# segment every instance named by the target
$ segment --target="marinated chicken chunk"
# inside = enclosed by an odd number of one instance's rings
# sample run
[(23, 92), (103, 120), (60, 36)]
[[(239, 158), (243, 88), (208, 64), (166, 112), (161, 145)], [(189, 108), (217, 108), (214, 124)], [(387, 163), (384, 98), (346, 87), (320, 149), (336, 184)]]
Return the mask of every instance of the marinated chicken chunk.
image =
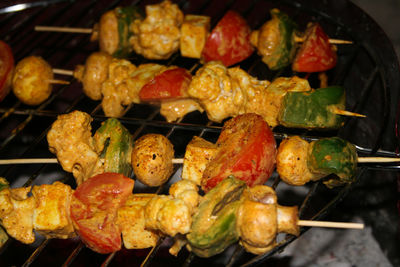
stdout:
[(35, 240), (35, 236), (33, 232), (33, 214), (35, 206), (35, 199), (32, 197), (27, 197), (32, 187), (25, 187), (21, 188), (11, 189), (7, 188), (0, 191), (0, 220), (2, 225), (10, 236), (26, 244), (32, 244)]
[(149, 59), (166, 59), (168, 58), (179, 49), (180, 39), (180, 28), (184, 17), (182, 12), (176, 4), (173, 4), (168, 0), (158, 4), (146, 6), (146, 18), (143, 20), (135, 20), (131, 26), (131, 30), (134, 34), (130, 40), (134, 50), (138, 54), (140, 54)]
[(132, 74), (136, 70), (136, 66), (126, 60), (120, 59), (112, 59), (112, 60), (108, 67), (108, 77), (102, 84), (101, 92), (103, 96), (102, 103), (102, 107), (105, 114), (109, 117), (118, 117), (122, 116), (124, 110), (124, 106), (128, 105), (132, 103), (132, 99), (130, 97), (128, 80)]
[(68, 114), (59, 115), (57, 119), (53, 124), (47, 135), (47, 139), (49, 146), (49, 150), (56, 155), (58, 160), (65, 171), (71, 172), (75, 178), (78, 185), (87, 179), (95, 175), (103, 172), (103, 165), (98, 155), (95, 150), (94, 143), (91, 133), (91, 124), (92, 119), (89, 114), (79, 111), (74, 111)]
[(73, 191), (70, 186), (60, 182), (56, 182), (51, 185), (46, 185), (34, 186), (32, 190), (33, 197), (35, 198), (36, 205), (33, 214), (33, 226), (36, 231), (48, 238), (61, 238), (66, 239), (75, 236), (74, 229), (69, 215), (70, 205), (70, 201)]
[[(270, 111), (267, 106), (268, 106), (268, 101), (270, 101), (268, 94), (268, 87), (271, 82), (264, 80), (258, 80), (254, 77), (251, 76), (246, 72), (238, 67), (233, 68), (229, 68), (228, 73), (231, 79), (232, 83), (232, 87), (236, 88), (235, 91), (241, 91), (243, 96), (240, 105), (237, 106), (238, 113), (236, 115), (247, 113), (255, 113), (262, 116), (266, 120), (271, 127), (268, 120), (267, 120), (270, 115)], [(239, 100), (234, 102), (239, 103)]]
[(101, 87), (102, 87), (102, 83), (108, 79), (109, 66), (113, 58), (108, 54), (104, 52), (95, 52), (90, 55), (87, 59), (84, 65), (78, 65), (74, 72), (74, 77), (79, 80), (82, 84), (84, 93), (93, 100), (101, 100), (102, 96)]
[(169, 122), (177, 121), (178, 119), (182, 118), (187, 114), (194, 111), (198, 111), (202, 112), (204, 111), (200, 104), (195, 100), (193, 99), (188, 99), (184, 98), (186, 99), (181, 99), (166, 101), (162, 101), (161, 103), (160, 114)]
[(146, 205), (145, 210), (146, 228), (154, 230), (158, 230), (167, 235), (173, 237), (179, 233), (184, 234), (189, 233), (192, 222), (191, 212), (189, 207), (183, 200), (179, 199), (175, 199), (171, 196), (161, 195), (157, 195), (150, 200)]
[(191, 213), (193, 214), (199, 203), (201, 198), (199, 194), (198, 195), (199, 188), (197, 184), (191, 181), (183, 179), (177, 182), (172, 185), (171, 186), (168, 193), (176, 199), (180, 199), (184, 201), (190, 209)]
[(257, 79), (238, 67), (231, 68), (227, 68), (219, 62), (209, 62), (199, 69), (193, 78), (188, 90), (189, 96), (197, 100), (207, 113), (209, 119), (213, 121), (220, 122), (226, 118), (232, 117), (246, 113), (255, 113), (262, 116), (269, 126), (274, 127), (279, 124), (278, 119), (279, 112), (281, 108), (283, 98), (288, 91), (307, 91), (311, 90), (307, 80), (295, 76), (290, 78), (279, 78), (270, 83), (269, 81)]
[(193, 78), (188, 90), (189, 96), (198, 100), (202, 107), (206, 110), (208, 118), (213, 121), (219, 122), (228, 117), (234, 116), (244, 111), (243, 109), (245, 102), (244, 93), (238, 86), (232, 86), (232, 81), (229, 75), (227, 68), (219, 62), (209, 62), (197, 71), (196, 75)]
[(198, 70), (191, 83), (188, 92), (190, 96), (198, 100), (201, 105), (205, 109), (210, 120), (220, 122), (226, 118), (235, 116), (241, 114), (258, 111), (255, 113), (266, 116), (259, 113), (267, 113), (267, 111), (262, 110), (268, 100), (266, 98), (266, 89), (269, 84), (269, 81), (260, 81), (245, 72), (239, 68), (232, 68), (228, 69), (219, 62), (209, 62)]

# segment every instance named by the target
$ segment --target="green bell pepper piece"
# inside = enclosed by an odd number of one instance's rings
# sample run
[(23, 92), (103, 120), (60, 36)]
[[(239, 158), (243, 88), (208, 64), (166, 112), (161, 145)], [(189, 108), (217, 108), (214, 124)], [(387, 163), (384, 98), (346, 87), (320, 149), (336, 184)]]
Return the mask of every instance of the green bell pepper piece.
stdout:
[(100, 155), (101, 158), (104, 159), (104, 171), (107, 172), (121, 173), (128, 177), (130, 176), (132, 171), (131, 162), (131, 155), (133, 147), (133, 139), (130, 133), (117, 119), (113, 118), (109, 118), (104, 122), (94, 135), (94, 140), (96, 149)]
[(343, 87), (337, 86), (332, 86), (330, 87), (322, 88), (310, 91), (311, 92), (289, 92), (284, 96), (278, 118), (280, 124), (286, 127), (297, 128), (320, 129), (336, 129), (341, 127), (344, 123), (342, 116), (335, 114), (332, 110), (332, 108), (336, 108), (344, 110), (345, 106), (345, 91)]
[(191, 232), (187, 235), (187, 239), (192, 250), (197, 256), (204, 257), (210, 257), (221, 252), (239, 239), (239, 235), (236, 229), (236, 213), (240, 204), (240, 197), (246, 186), (245, 182), (235, 178), (233, 176), (229, 176), (208, 192), (204, 197), (199, 206), (198, 211), (194, 214)]
[(115, 13), (118, 20), (118, 31), (119, 39), (118, 48), (113, 54), (114, 57), (119, 58), (126, 58), (132, 51), (132, 47), (129, 41), (130, 38), (133, 34), (131, 30), (130, 31), (130, 26), (133, 21), (137, 19), (143, 19), (142, 10), (134, 6), (128, 7), (118, 7), (115, 9)]
[(274, 46), (268, 48), (268, 52), (267, 55), (263, 55), (262, 61), (268, 65), (269, 69), (274, 70), (278, 70), (290, 65), (295, 54), (294, 29), (295, 31), (296, 26), (295, 22), (290, 19), (288, 15), (282, 12), (277, 9), (272, 9), (270, 12), (272, 19), (264, 27), (273, 27), (268, 31), (276, 32), (279, 36), (278, 40)]
[(307, 161), (307, 165), (311, 172), (326, 175), (335, 174), (337, 177), (330, 178), (323, 183), (330, 188), (348, 183), (353, 183), (357, 169), (357, 152), (355, 146), (349, 142), (338, 137), (333, 137), (331, 138), (324, 138), (310, 143), (310, 147), (308, 150)]

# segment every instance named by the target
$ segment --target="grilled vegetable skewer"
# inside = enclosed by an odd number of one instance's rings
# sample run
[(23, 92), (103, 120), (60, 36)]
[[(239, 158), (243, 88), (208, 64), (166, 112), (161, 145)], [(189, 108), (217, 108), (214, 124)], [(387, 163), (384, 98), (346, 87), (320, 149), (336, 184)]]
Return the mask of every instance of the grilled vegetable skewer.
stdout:
[[(329, 45), (329, 39), (320, 26), (317, 33), (311, 37), (307, 29), (305, 36), (295, 36), (295, 23), (291, 21), (287, 15), (276, 9), (271, 10), (272, 19), (264, 24), (259, 30), (254, 31), (250, 37), (251, 30), (244, 18), (235, 11), (229, 10), (210, 33), (210, 17), (206, 16), (189, 14), (185, 16), (178, 6), (168, 1), (164, 1), (158, 4), (146, 6), (146, 16), (144, 17), (138, 8), (134, 7), (117, 8), (105, 13), (93, 29), (76, 28), (77, 32), (93, 34), (91, 40), (99, 40), (100, 50), (108, 53), (113, 56), (124, 57), (132, 50), (148, 59), (166, 59), (179, 50), (182, 56), (196, 58), (200, 58), (204, 62), (218, 60), (228, 67), (242, 61), (250, 56), (256, 48), (266, 64), (273, 70), (288, 66), (292, 61), (297, 47), (294, 41), (302, 41), (306, 43), (313, 43), (312, 47), (303, 43), (303, 47), (310, 47), (312, 53), (305, 52), (301, 48), (299, 53), (306, 56), (311, 61), (304, 64), (294, 64), (294, 70), (311, 72), (324, 71), (336, 65), (336, 51)], [(74, 28), (68, 28), (35, 26), (37, 31), (54, 31), (73, 32)], [(337, 43), (352, 43), (347, 41), (341, 41), (331, 40)], [(310, 40), (324, 38), (318, 41)], [(288, 52), (281, 53), (284, 49)], [(225, 47), (219, 50), (218, 47)]]
[[(213, 121), (220, 122), (226, 118), (246, 113), (256, 113), (262, 115), (271, 127), (282, 125), (289, 127), (317, 129), (335, 129), (340, 127), (343, 122), (342, 116), (364, 116), (360, 114), (345, 111), (345, 93), (342, 87), (335, 86), (313, 90), (307, 81), (296, 76), (289, 78), (279, 77), (272, 82), (258, 80), (239, 68), (228, 68), (217, 62), (209, 62), (199, 69), (193, 77), (187, 70), (173, 66), (168, 67), (156, 64), (145, 64), (136, 66), (125, 60), (113, 59), (105, 53), (100, 52), (91, 54), (87, 60), (85, 66), (79, 65), (73, 73), (76, 78), (83, 83), (83, 92), (93, 100), (102, 100), (102, 105), (105, 115), (111, 117), (120, 117), (123, 113), (126, 105), (133, 103), (158, 103), (161, 107), (160, 113), (169, 121), (174, 121), (193, 111), (206, 111), (208, 118)], [(297, 104), (301, 100), (301, 105)]]
[[(132, 180), (116, 173), (103, 173), (90, 178), (74, 190), (68, 185), (58, 182), (48, 185), (37, 185), (30, 187), (9, 189), (7, 183), (2, 182), (0, 193), (0, 222), (12, 237), (26, 244), (30, 244), (35, 241), (34, 231), (48, 238), (70, 238), (78, 235), (87, 246), (98, 253), (111, 253), (121, 249), (123, 241), (126, 248), (130, 249), (151, 247), (155, 245), (160, 235), (176, 236), (178, 232), (187, 236), (190, 246), (196, 254), (206, 257), (222, 251), (227, 243), (236, 242), (239, 236), (243, 242), (255, 237), (243, 227), (252, 228), (256, 232), (265, 226), (262, 221), (248, 225), (243, 225), (244, 216), (252, 216), (251, 202), (260, 201), (262, 205), (273, 205), (278, 212), (272, 213), (264, 209), (261, 215), (269, 220), (278, 222), (278, 231), (298, 235), (298, 224), (318, 224), (317, 222), (299, 221), (297, 217), (297, 208), (280, 206), (270, 200), (276, 198), (274, 191), (265, 185), (247, 189), (243, 182), (232, 177), (226, 179), (204, 197), (196, 209), (200, 199), (195, 185), (183, 180), (171, 185), (170, 195), (138, 194), (131, 194), (134, 184)], [(207, 232), (217, 231), (215, 235), (204, 237), (204, 225), (207, 221), (198, 218), (207, 218), (212, 215)], [(218, 222), (224, 223), (229, 221), (232, 226), (239, 225), (238, 229), (222, 227)], [(198, 242), (213, 245), (205, 250), (197, 246)], [(361, 224), (350, 224), (348, 228), (362, 228)], [(230, 240), (220, 238), (223, 236), (233, 236)], [(234, 193), (231, 198), (223, 197), (230, 193)], [(195, 240), (194, 236), (200, 238), (199, 242)], [(321, 222), (325, 226), (331, 223)], [(343, 222), (340, 227), (347, 227)], [(271, 226), (265, 228), (270, 232)], [(27, 195), (32, 190), (32, 196)], [(102, 194), (98, 194), (100, 187)], [(220, 208), (209, 209), (216, 206)], [(248, 214), (244, 214), (244, 209)]]
[[(199, 137), (194, 137), (191, 142), (187, 145), (184, 159), (174, 159), (174, 153), (173, 146), (167, 138), (159, 134), (147, 134), (138, 139), (134, 144), (128, 131), (115, 119), (107, 119), (91, 138), (90, 116), (85, 113), (76, 111), (69, 114), (60, 116), (53, 125), (48, 136), (49, 147), (60, 158), (56, 159), (31, 159), (1, 160), (0, 164), (39, 163), (60, 163), (66, 171), (72, 171), (79, 185), (88, 176), (105, 170), (130, 175), (132, 168), (138, 180), (149, 186), (158, 186), (164, 183), (172, 174), (173, 164), (183, 163), (182, 178), (190, 180), (198, 185), (202, 185), (204, 191), (208, 191), (228, 175), (233, 174), (246, 182), (250, 186), (264, 183), (270, 176), (274, 169), (275, 157), (277, 162), (277, 172), (285, 182), (294, 185), (302, 185), (311, 180), (316, 180), (334, 173), (336, 177), (324, 182), (330, 187), (352, 182), (356, 171), (357, 162), (371, 162), (371, 158), (358, 158), (355, 148), (351, 143), (337, 137), (321, 139), (310, 144), (296, 135), (282, 141), (277, 152), (275, 148), (276, 144), (272, 133), (267, 124), (260, 116), (253, 114), (247, 114), (236, 117), (226, 122), (216, 144), (207, 141)], [(378, 158), (380, 162), (399, 162), (399, 158)], [(84, 157), (77, 156), (77, 148)], [(378, 161), (373, 156), (372, 160)]]

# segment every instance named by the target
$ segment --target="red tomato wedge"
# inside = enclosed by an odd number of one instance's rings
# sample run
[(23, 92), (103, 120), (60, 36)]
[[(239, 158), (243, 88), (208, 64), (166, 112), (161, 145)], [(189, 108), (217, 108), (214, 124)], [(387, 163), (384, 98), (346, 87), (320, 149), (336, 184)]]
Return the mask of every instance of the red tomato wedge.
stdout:
[(226, 66), (230, 66), (239, 62), (249, 57), (253, 53), (254, 49), (250, 42), (250, 36), (251, 30), (245, 19), (235, 11), (229, 10), (217, 24), (208, 37), (202, 52), (202, 60), (206, 62), (211, 61), (219, 60)]
[(70, 208), (70, 215), (75, 229), (83, 242), (94, 251), (103, 254), (111, 253), (121, 249), (121, 232), (119, 228), (115, 223), (118, 208), (122, 206), (126, 201), (128, 197), (132, 192), (134, 184), (133, 180), (128, 178), (121, 174), (113, 173), (104, 173), (95, 176), (87, 180), (77, 187), (72, 196)]
[(186, 69), (182, 68), (172, 68), (174, 69), (169, 69), (155, 76), (150, 82), (143, 86), (139, 93), (139, 96), (142, 101), (156, 101), (167, 100), (171, 99), (184, 98), (188, 96), (187, 91), (188, 88), (192, 79), (191, 74)]
[(12, 75), (14, 67), (14, 60), (13, 56), (12, 51), (9, 45), (4, 42), (0, 40), (0, 101), (2, 101), (9, 92), (10, 92), (12, 80)]
[(332, 68), (336, 65), (337, 59), (336, 51), (334, 46), (329, 43), (329, 38), (318, 23), (315, 23), (308, 27), (306, 31), (306, 36), (304, 41), (296, 55), (292, 65), (292, 70), (299, 72), (322, 72), (328, 70)]
[(236, 117), (226, 122), (216, 143), (219, 148), (213, 160), (209, 162), (203, 174), (202, 181), (202, 189), (206, 192), (215, 186), (229, 175), (233, 175), (237, 178), (245, 181), (248, 186), (252, 186), (265, 183), (272, 173), (275, 167), (276, 149), (276, 143), (271, 129), (261, 116), (254, 114), (244, 114)]

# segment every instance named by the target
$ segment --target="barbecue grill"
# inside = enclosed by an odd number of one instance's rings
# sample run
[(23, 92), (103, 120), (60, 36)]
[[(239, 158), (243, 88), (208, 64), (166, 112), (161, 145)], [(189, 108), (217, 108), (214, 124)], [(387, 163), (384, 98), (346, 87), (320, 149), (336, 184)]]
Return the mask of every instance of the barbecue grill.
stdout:
[[(213, 26), (228, 9), (236, 10), (245, 17), (253, 29), (260, 27), (269, 17), (269, 9), (278, 8), (287, 13), (297, 22), (300, 29), (305, 29), (308, 21), (318, 21), (330, 36), (339, 39), (352, 40), (354, 44), (340, 46), (338, 50), (338, 65), (328, 73), (329, 83), (341, 85), (346, 88), (348, 110), (367, 115), (366, 119), (348, 118), (344, 127), (337, 131), (320, 132), (288, 129), (281, 127), (273, 129), (278, 142), (287, 134), (299, 134), (312, 141), (323, 136), (338, 135), (357, 145), (358, 153), (363, 156), (397, 156), (398, 141), (395, 128), (400, 74), (396, 55), (389, 40), (376, 23), (356, 6), (348, 1), (281, 0), (277, 1), (259, 0), (248, 1), (240, 0), (223, 0), (217, 1), (200, 0), (176, 2), (185, 13), (211, 15)], [(55, 0), (51, 1), (31, 1), (34, 6), (19, 12), (5, 13), (8, 6), (15, 5), (17, 1), (3, 1), (0, 5), (0, 37), (12, 47), (16, 62), (29, 55), (41, 55), (53, 67), (73, 70), (77, 64), (82, 64), (90, 53), (98, 50), (97, 43), (91, 43), (86, 34), (45, 33), (32, 30), (35, 25), (82, 27), (92, 28), (104, 12), (117, 6), (138, 5), (143, 7), (160, 1), (75, 1)], [(297, 238), (283, 235), (278, 246), (268, 253), (257, 256), (246, 253), (239, 245), (234, 245), (221, 254), (208, 259), (198, 258), (184, 248), (176, 258), (168, 254), (168, 248), (171, 243), (170, 238), (163, 238), (154, 249), (134, 250), (123, 250), (109, 255), (98, 254), (85, 247), (78, 238), (66, 240), (47, 240), (39, 236), (33, 245), (24, 245), (17, 241), (10, 239), (2, 249), (0, 259), (0, 266), (48, 266), (100, 266), (134, 265), (155, 266), (202, 266), (206, 265), (251, 266), (267, 262), (279, 251)], [(94, 118), (93, 129), (97, 129), (105, 117), (98, 102), (91, 100), (82, 93), (81, 84), (69, 77), (70, 85), (56, 85), (50, 98), (42, 104), (34, 108), (22, 104), (10, 93), (0, 105), (0, 158), (22, 158), (55, 157), (48, 151), (46, 134), (57, 115), (75, 110), (85, 111)], [(187, 144), (195, 134), (213, 142), (218, 138), (222, 124), (209, 122), (205, 114), (194, 112), (175, 123), (167, 123), (159, 113), (159, 107), (137, 104), (131, 106), (120, 120), (133, 135), (135, 139), (146, 133), (160, 133), (168, 137), (174, 145), (176, 157), (183, 157)], [(324, 219), (351, 190), (364, 182), (377, 177), (383, 172), (395, 180), (395, 173), (386, 171), (399, 169), (396, 165), (370, 164), (359, 167), (356, 184), (330, 190), (318, 182), (305, 186), (305, 191), (289, 197), (276, 174), (267, 183), (276, 188), (280, 204), (299, 205), (301, 219)], [(6, 177), (13, 187), (47, 183), (60, 180), (75, 187), (75, 182), (71, 174), (64, 172), (59, 164), (0, 166), (0, 175)], [(277, 77), (294, 75), (289, 68), (278, 72), (270, 71), (257, 54), (250, 57), (239, 66), (258, 78), (271, 80)], [(168, 65), (177, 65), (194, 71), (200, 67), (197, 60), (180, 57), (177, 53), (168, 60), (157, 62)], [(180, 170), (179, 166), (169, 183), (157, 188), (149, 188), (137, 182), (134, 192), (147, 192), (166, 193), (170, 184), (180, 176)], [(133, 54), (130, 59), (135, 64), (151, 62), (139, 56)], [(317, 84), (317, 78), (311, 75), (311, 83)], [(302, 228), (302, 234), (308, 229)]]

